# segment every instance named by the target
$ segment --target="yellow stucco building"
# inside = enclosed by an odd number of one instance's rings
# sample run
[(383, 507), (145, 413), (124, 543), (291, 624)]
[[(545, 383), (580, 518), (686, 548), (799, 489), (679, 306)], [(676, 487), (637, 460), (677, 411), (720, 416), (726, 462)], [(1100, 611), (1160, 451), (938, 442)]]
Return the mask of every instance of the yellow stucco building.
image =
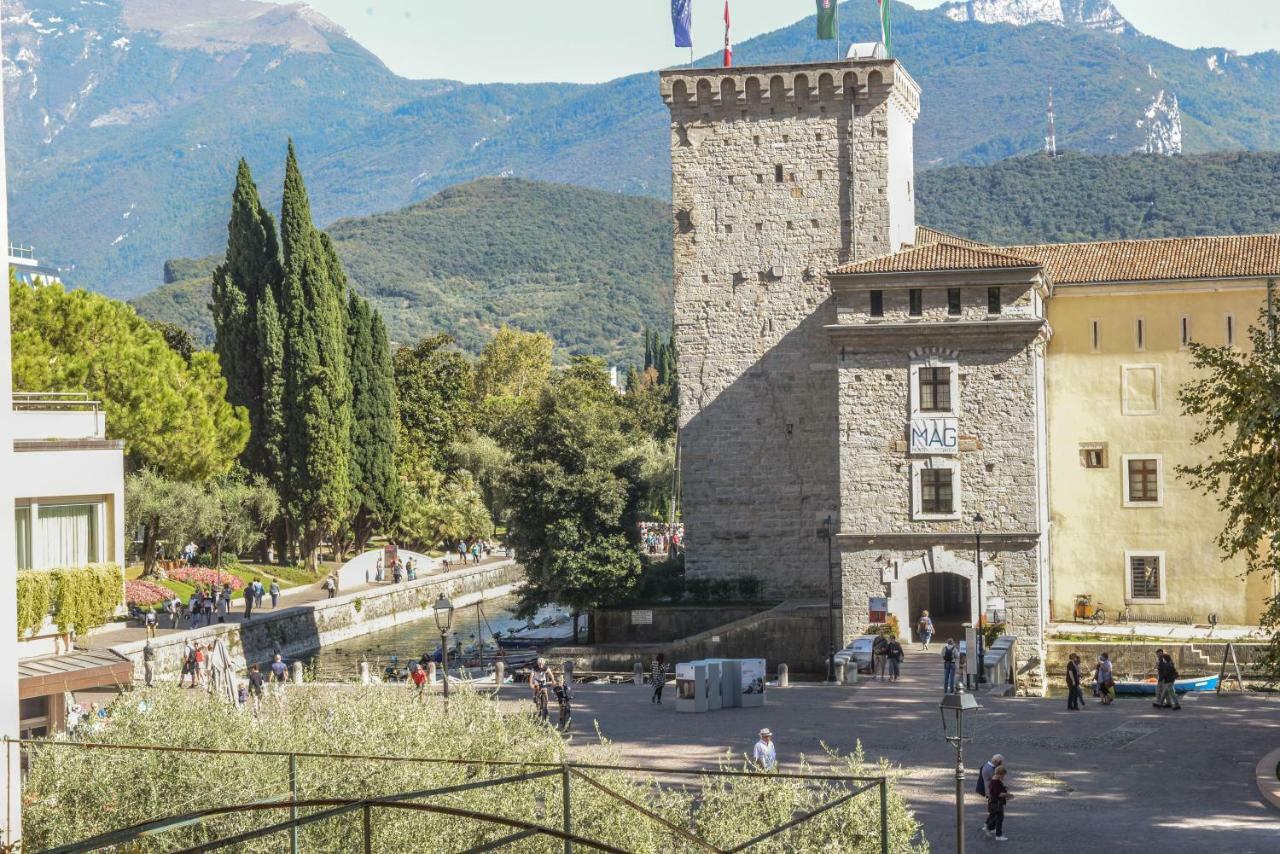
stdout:
[(1047, 348), (1046, 381), (1050, 529), (1049, 620), (1071, 620), (1077, 596), (1087, 595), (1113, 615), (1126, 607), (1136, 619), (1206, 622), (1211, 614), (1226, 624), (1257, 624), (1273, 580), (1245, 573), (1243, 559), (1224, 560), (1214, 541), (1223, 521), (1215, 498), (1193, 490), (1176, 468), (1204, 460), (1206, 449), (1191, 442), (1199, 420), (1183, 414), (1178, 390), (1194, 376), (1189, 343), (1249, 347), (1248, 329), (1264, 308), (1268, 277), (1280, 273), (1280, 235), (1262, 235), (1012, 247), (1006, 250), (1041, 262), (1053, 284), (1046, 313), (1053, 333)]

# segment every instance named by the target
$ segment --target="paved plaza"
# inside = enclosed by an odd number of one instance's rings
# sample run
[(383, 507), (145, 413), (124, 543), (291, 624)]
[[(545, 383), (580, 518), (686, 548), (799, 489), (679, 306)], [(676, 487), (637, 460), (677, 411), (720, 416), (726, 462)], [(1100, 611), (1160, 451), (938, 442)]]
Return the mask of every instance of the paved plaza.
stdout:
[[(966, 747), (966, 766), (972, 774), (992, 753), (1003, 752), (1009, 771), (1010, 801), (1005, 827), (1010, 843), (988, 842), (980, 831), (986, 808), (968, 778), (967, 846), (976, 851), (991, 845), (1032, 852), (1230, 852), (1234, 854), (1273, 854), (1280, 849), (1280, 811), (1264, 804), (1254, 784), (1255, 766), (1264, 754), (1280, 746), (1280, 697), (1207, 694), (1185, 697), (1182, 711), (1159, 711), (1146, 699), (1120, 700), (1106, 708), (1091, 700), (1086, 711), (1068, 712), (1064, 698), (1035, 699), (982, 697), (982, 709), (971, 716), (973, 739)], [(764, 708), (738, 708), (703, 714), (676, 714), (672, 686), (662, 707), (649, 703), (649, 686), (587, 683), (576, 690), (574, 742), (589, 743), (594, 721), (626, 761), (649, 764), (712, 765), (725, 750), (748, 753), (761, 726), (773, 729), (782, 765), (794, 762), (801, 753), (819, 759), (823, 742), (846, 752), (860, 739), (869, 759), (885, 757), (902, 772), (901, 787), (935, 851), (954, 851), (954, 749), (943, 740), (939, 712), (941, 665), (935, 654), (926, 657), (910, 649), (900, 683), (865, 682), (853, 687), (801, 685), (771, 691)]]

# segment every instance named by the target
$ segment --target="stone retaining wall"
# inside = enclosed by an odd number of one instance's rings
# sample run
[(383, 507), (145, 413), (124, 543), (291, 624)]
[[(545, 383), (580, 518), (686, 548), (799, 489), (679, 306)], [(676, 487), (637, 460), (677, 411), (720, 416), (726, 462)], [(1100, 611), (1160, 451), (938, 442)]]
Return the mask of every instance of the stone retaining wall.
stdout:
[[(1115, 673), (1122, 675), (1155, 675), (1154, 654), (1156, 649), (1162, 649), (1172, 656), (1181, 675), (1214, 674), (1219, 672), (1227, 644), (1223, 642), (1155, 642), (1135, 643), (1120, 641), (1114, 642), (1094, 642), (1048, 641), (1045, 645), (1046, 653), (1045, 657), (1046, 671), (1053, 677), (1065, 676), (1068, 655), (1074, 651), (1081, 656), (1082, 668), (1091, 673), (1101, 653), (1106, 652), (1112, 660)], [(1251, 671), (1251, 664), (1268, 645), (1259, 643), (1235, 643), (1236, 657), (1246, 675)]]
[[(222, 624), (161, 636), (151, 642), (156, 654), (155, 676), (160, 679), (177, 679), (181, 672), (183, 643), (187, 638), (206, 643), (219, 636), (226, 645), (237, 669), (267, 662), (278, 652), (288, 660), (313, 653), (323, 646), (427, 617), (441, 592), (453, 600), (522, 582), (524, 570), (511, 559), (495, 563), (463, 568), (444, 574), (434, 575), (397, 585), (359, 591), (324, 600), (259, 613), (248, 623)], [(114, 647), (115, 651), (133, 660), (136, 680), (142, 680), (142, 651), (146, 641), (136, 641)]]

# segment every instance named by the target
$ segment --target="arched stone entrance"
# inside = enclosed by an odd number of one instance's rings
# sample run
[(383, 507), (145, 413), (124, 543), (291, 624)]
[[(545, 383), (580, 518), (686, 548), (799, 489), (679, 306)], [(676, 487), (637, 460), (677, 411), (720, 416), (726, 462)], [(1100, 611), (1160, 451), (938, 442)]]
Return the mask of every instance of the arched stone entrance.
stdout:
[(941, 546), (934, 546), (921, 556), (901, 564), (894, 580), (890, 583), (889, 612), (894, 614), (905, 637), (916, 641), (915, 625), (922, 610), (930, 610), (940, 641), (951, 635), (960, 641), (960, 625), (965, 622), (978, 623), (977, 566), (971, 561), (962, 559)]

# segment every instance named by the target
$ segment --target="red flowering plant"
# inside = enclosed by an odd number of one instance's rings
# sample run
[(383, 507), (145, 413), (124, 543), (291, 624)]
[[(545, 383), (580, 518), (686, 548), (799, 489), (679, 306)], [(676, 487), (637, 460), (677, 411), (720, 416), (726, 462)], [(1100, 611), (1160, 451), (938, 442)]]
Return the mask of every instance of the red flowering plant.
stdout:
[(130, 580), (125, 583), (125, 599), (128, 604), (145, 608), (157, 605), (173, 597), (173, 592), (167, 588), (155, 582), (143, 580)]
[(168, 571), (168, 577), (186, 584), (203, 588), (215, 587), (220, 589), (228, 582), (233, 590), (240, 590), (244, 588), (245, 582), (237, 576), (228, 572), (220, 572), (215, 569), (203, 567), (181, 567)]

